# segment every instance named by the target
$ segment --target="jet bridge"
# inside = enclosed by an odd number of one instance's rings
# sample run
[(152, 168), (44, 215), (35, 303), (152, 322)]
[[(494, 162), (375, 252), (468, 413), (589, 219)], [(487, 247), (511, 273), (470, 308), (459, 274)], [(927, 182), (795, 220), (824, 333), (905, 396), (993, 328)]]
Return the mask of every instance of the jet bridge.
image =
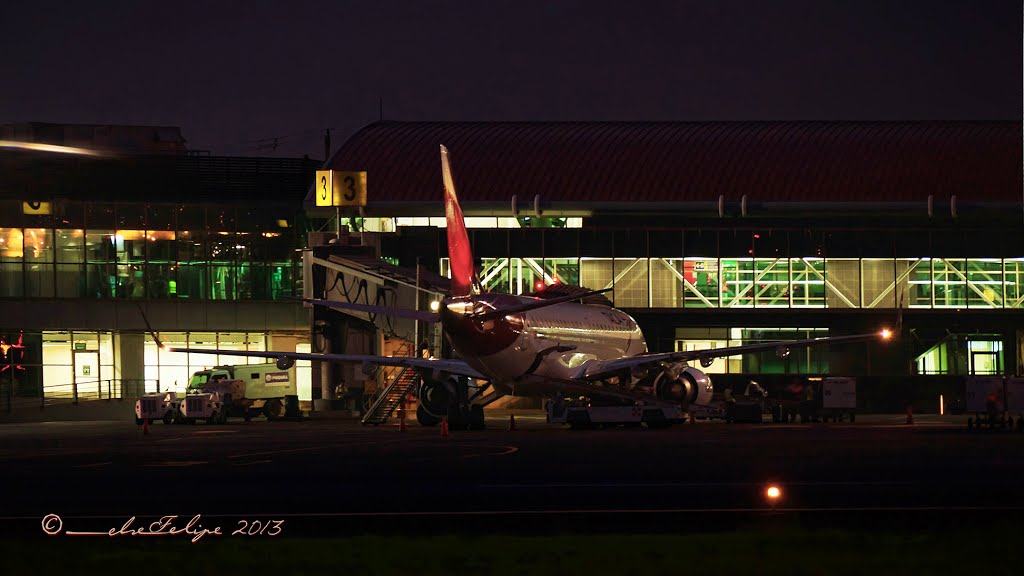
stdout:
[[(375, 306), (428, 310), (432, 301), (441, 301), (448, 280), (430, 271), (399, 267), (367, 254), (357, 247), (328, 244), (303, 253), (304, 297)], [(440, 326), (405, 318), (399, 318), (352, 310), (331, 309), (306, 304), (311, 313), (313, 351), (356, 354), (403, 355), (419, 355), (423, 349), (440, 356), (442, 343)], [(321, 400), (314, 403), (314, 410), (325, 410), (337, 408), (359, 410), (365, 422), (385, 423), (399, 403), (398, 398), (410, 393), (414, 396), (419, 380), (412, 371), (401, 381), (405, 384), (387, 392), (387, 400), (379, 394), (398, 381), (389, 370), (377, 369), (366, 373), (360, 365), (313, 362), (313, 381), (321, 381)]]

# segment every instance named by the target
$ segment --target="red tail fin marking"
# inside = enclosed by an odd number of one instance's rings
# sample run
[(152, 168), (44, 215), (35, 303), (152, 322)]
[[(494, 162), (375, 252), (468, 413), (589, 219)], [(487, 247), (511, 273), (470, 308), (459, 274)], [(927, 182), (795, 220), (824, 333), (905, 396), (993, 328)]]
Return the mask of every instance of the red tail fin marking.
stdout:
[(441, 150), (443, 183), (445, 196), (445, 209), (447, 224), (448, 249), (451, 272), (451, 278), (452, 296), (463, 296), (472, 294), (474, 271), (473, 257), (464, 221), (463, 213), (459, 204), (454, 185), (446, 147), (442, 145)]

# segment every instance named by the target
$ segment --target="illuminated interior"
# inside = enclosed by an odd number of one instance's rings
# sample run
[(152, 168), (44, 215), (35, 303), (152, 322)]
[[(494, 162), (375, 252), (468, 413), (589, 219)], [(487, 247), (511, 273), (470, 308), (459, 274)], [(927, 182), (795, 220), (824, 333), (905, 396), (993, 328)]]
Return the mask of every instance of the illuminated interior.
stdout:
[[(162, 350), (146, 335), (144, 346), (144, 376), (142, 382), (127, 382), (117, 359), (117, 340), (111, 331), (47, 331), (24, 334), (25, 354), (7, 360), (17, 360), (17, 395), (25, 397), (39, 397), (40, 388), (46, 398), (56, 400), (118, 398), (123, 390), (134, 384), (143, 392), (170, 391), (183, 393), (193, 372), (218, 365), (228, 365), (266, 363), (266, 359), (224, 355), (189, 354)], [(266, 335), (259, 333), (200, 333), (162, 332), (161, 337), (165, 345), (259, 351), (265, 350)], [(311, 400), (311, 361), (296, 361), (296, 372), (299, 400)], [(296, 346), (297, 352), (309, 352), (310, 344), (299, 342)], [(42, 353), (30, 349), (40, 344)]]
[[(617, 307), (632, 308), (951, 308), (1024, 308), (1024, 258), (908, 259), (852, 258), (720, 258), (689, 256), (681, 258), (481, 258), (480, 279), (486, 290), (519, 294), (532, 293), (538, 280), (550, 285), (555, 280), (595, 289), (616, 288), (609, 296)], [(451, 275), (447, 258), (440, 259), (441, 274)]]

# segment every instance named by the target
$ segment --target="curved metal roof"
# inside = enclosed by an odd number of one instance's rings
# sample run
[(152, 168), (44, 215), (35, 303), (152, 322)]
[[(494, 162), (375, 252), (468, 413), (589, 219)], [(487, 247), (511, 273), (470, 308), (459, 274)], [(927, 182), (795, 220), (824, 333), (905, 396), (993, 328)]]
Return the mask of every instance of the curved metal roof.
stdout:
[(733, 202), (746, 194), (752, 202), (904, 202), (956, 196), (960, 202), (1020, 202), (1022, 195), (1022, 125), (1021, 121), (839, 122), (384, 122), (369, 124), (349, 138), (326, 164), (329, 169), (367, 171), (367, 202), (442, 201), (439, 145), (447, 145), (461, 202), (509, 202), (514, 194), (526, 205), (539, 193), (545, 202), (676, 202), (717, 201), (720, 195)]

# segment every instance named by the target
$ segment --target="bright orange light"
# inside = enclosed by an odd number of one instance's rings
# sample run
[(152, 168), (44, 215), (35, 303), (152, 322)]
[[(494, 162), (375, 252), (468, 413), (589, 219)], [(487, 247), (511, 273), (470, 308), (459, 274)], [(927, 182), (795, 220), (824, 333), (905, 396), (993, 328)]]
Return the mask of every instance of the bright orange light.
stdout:
[(537, 281), (535, 285), (536, 290), (539, 291), (543, 289), (544, 287), (544, 283), (540, 281)]
[(890, 330), (888, 329), (883, 329), (881, 332), (881, 336), (882, 338), (887, 340), (891, 338), (892, 334)]
[(776, 486), (772, 485), (767, 488), (766, 492), (766, 496), (771, 500), (776, 500), (781, 497), (781, 490)]
[(29, 142), (0, 140), (0, 148), (15, 148), (27, 150), (50, 152), (71, 154), (93, 156), (100, 156), (104, 154), (101, 151), (82, 148), (48, 144)]

